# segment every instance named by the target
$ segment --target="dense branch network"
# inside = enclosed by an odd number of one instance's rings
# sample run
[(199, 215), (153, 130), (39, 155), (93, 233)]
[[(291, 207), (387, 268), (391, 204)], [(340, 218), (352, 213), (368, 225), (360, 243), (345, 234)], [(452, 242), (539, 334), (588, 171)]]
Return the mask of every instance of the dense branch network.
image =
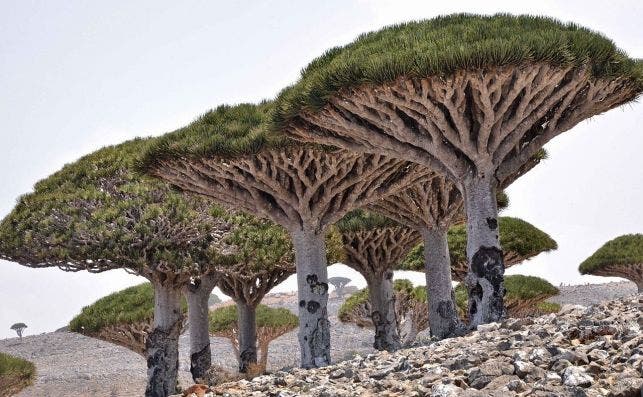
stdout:
[(557, 67), (544, 63), (525, 63), (517, 66), (502, 66), (473, 70), (460, 70), (447, 77), (437, 76), (418, 78), (401, 77), (392, 82), (376, 86), (367, 85), (341, 90), (319, 111), (304, 111), (286, 128), (287, 132), (298, 138), (364, 150), (412, 159), (444, 173), (456, 181), (462, 180), (470, 169), (479, 175), (492, 173), (499, 182), (513, 174), (548, 141), (585, 119), (608, 110), (636, 97), (636, 91), (629, 80), (620, 78), (610, 79), (593, 78), (588, 67)]
[(163, 160), (152, 172), (182, 189), (199, 193), (219, 201), (269, 218), (282, 225), (311, 226), (318, 230), (334, 222), (350, 209), (363, 206), (374, 199), (403, 188), (409, 184), (422, 180), (429, 172), (407, 162), (376, 155), (365, 156), (343, 150), (330, 150), (305, 145), (278, 150), (269, 150), (235, 159), (189, 159)]

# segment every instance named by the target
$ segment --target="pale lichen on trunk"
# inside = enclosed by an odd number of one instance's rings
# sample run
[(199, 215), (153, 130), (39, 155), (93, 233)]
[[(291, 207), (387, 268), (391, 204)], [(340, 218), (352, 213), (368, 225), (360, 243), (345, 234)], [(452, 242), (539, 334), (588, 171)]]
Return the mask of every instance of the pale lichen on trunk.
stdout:
[(188, 317), (190, 341), (190, 371), (194, 382), (203, 377), (212, 364), (211, 349), (210, 345), (208, 317), (209, 310), (208, 305), (208, 301), (211, 293), (216, 284), (216, 277), (213, 275), (207, 275), (195, 280), (185, 288), (185, 294), (188, 306)]
[(451, 336), (460, 324), (456, 308), (454, 291), (452, 285), (449, 251), (447, 237), (447, 227), (443, 228), (427, 229), (421, 230), (424, 242), (425, 272), (428, 303), (428, 316), (431, 335), (441, 339)]
[(181, 290), (173, 286), (155, 282), (154, 286), (155, 290), (154, 297), (154, 327), (147, 340), (147, 354), (148, 382), (145, 394), (146, 397), (165, 397), (175, 393), (177, 384), (178, 366), (178, 342), (183, 316), (181, 310)]
[(301, 367), (306, 368), (322, 367), (330, 364), (330, 325), (327, 311), (328, 291), (326, 253), (324, 236), (322, 232), (300, 230), (293, 234), (297, 272), (299, 311), (299, 331), (298, 335), (301, 353)]
[(239, 354), (238, 358), (239, 364), (239, 373), (245, 373), (249, 371), (250, 366), (257, 363), (257, 336), (255, 307), (242, 301), (236, 301), (238, 320), (238, 336)]
[(389, 271), (382, 275), (375, 275), (371, 278), (367, 280), (371, 304), (371, 317), (375, 331), (374, 343), (373, 347), (378, 350), (394, 351), (401, 348), (401, 344), (397, 329), (397, 322), (395, 308), (395, 297), (393, 285), (393, 272)]
[(471, 327), (486, 323), (498, 321), (503, 317), (505, 311), (503, 301), (505, 292), (504, 283), (504, 271), (503, 256), (499, 241), (499, 234), (497, 216), (497, 206), (494, 188), (488, 177), (481, 176), (467, 177), (463, 184), (467, 221), (467, 256), (469, 263), (469, 271), (465, 279), (465, 284), (468, 290), (469, 302), (468, 310)]

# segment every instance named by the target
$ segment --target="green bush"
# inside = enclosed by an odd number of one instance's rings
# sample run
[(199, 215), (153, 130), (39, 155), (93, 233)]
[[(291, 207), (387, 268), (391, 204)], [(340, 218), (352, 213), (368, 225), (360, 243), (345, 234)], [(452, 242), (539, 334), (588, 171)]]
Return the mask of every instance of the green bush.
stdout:
[(630, 265), (643, 263), (643, 234), (628, 234), (616, 238), (607, 242), (586, 260), (581, 263), (579, 270), (581, 274), (590, 274), (594, 271), (610, 265)]
[(10, 396), (16, 394), (25, 387), (33, 383), (36, 372), (34, 364), (23, 359), (9, 355), (4, 353), (0, 353), (0, 397)]
[[(273, 308), (260, 304), (255, 310), (257, 328), (264, 327), (276, 328), (286, 326), (296, 327), (299, 324), (298, 317), (287, 309), (283, 308)], [(236, 305), (228, 305), (217, 309), (210, 312), (209, 319), (209, 329), (210, 333), (225, 332), (237, 327), (238, 318)]]
[[(105, 326), (120, 324), (129, 324), (141, 322), (149, 320), (153, 318), (154, 310), (154, 290), (151, 283), (144, 283), (111, 294), (102, 298), (90, 305), (83, 308), (80, 314), (73, 318), (68, 326), (70, 330), (76, 332), (92, 333), (100, 331)], [(187, 311), (187, 304), (183, 298), (183, 310)]]

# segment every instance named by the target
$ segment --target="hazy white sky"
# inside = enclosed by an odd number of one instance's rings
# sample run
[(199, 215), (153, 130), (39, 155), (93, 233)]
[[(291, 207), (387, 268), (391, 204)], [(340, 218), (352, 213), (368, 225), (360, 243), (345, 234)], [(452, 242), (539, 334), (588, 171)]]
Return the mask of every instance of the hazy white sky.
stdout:
[[(57, 2), (0, 0), (0, 217), (10, 211), (19, 195), (29, 191), (35, 182), (89, 151), (136, 136), (156, 135), (178, 128), (217, 104), (254, 101), (273, 96), (283, 87), (295, 81), (301, 68), (327, 48), (349, 42), (360, 33), (397, 22), (457, 12), (495, 13), (500, 12), (541, 14), (579, 23), (604, 33), (634, 57), (643, 57), (643, 3), (636, 1), (557, 1), (545, 0), (526, 5), (516, 1), (315, 1), (199, 1)], [(537, 258), (510, 271), (545, 277), (554, 283), (578, 283), (607, 280), (580, 276), (576, 270), (579, 263), (607, 240), (627, 232), (643, 232), (643, 161), (642, 104), (633, 104), (583, 123), (546, 146), (551, 158), (510, 187), (511, 206), (505, 214), (522, 217), (551, 234), (559, 242), (560, 250)], [(65, 273), (57, 269), (34, 270), (0, 260), (0, 337), (12, 336), (9, 326), (18, 320), (28, 324), (27, 335), (62, 327), (83, 307), (105, 294), (143, 280), (118, 271), (101, 274)], [(332, 267), (331, 275), (348, 274), (345, 267)], [(277, 289), (292, 290), (295, 284), (291, 279)]]

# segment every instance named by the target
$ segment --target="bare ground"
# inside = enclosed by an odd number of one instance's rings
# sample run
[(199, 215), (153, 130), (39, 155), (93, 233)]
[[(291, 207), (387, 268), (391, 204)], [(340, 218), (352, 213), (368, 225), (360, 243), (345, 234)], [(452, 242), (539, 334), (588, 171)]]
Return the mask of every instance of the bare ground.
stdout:
[[(34, 384), (17, 395), (22, 397), (45, 396), (60, 397), (71, 396), (114, 397), (119, 396), (142, 396), (145, 388), (146, 372), (145, 361), (143, 357), (125, 348), (78, 334), (62, 331), (24, 337), (22, 341), (16, 338), (0, 340), (0, 351), (27, 359), (36, 365), (38, 375)], [(332, 357), (334, 362), (350, 358), (357, 353), (363, 354), (371, 351), (371, 330), (340, 323), (335, 316), (342, 299), (330, 299), (329, 304), (329, 313), (332, 326)], [(589, 305), (636, 293), (636, 286), (630, 282), (613, 283), (560, 287), (561, 294), (550, 300), (558, 303)], [(295, 330), (277, 339), (271, 343), (268, 368), (273, 370), (296, 365), (299, 355)], [(236, 368), (236, 361), (228, 341), (222, 338), (212, 338), (213, 362), (231, 369)], [(191, 384), (189, 373), (188, 332), (181, 337), (180, 381), (183, 386)], [(282, 306), (296, 312), (296, 299), (294, 294), (282, 294), (275, 296), (268, 296), (264, 302), (272, 306)]]

